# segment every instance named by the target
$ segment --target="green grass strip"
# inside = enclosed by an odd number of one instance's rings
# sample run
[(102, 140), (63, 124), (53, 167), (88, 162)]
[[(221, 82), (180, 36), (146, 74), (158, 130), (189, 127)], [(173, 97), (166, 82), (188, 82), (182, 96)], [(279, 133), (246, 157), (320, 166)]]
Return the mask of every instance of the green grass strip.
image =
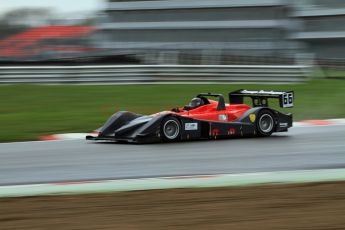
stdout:
[[(243, 88), (250, 90), (260, 89), (269, 90), (295, 90), (295, 107), (284, 111), (294, 112), (294, 120), (311, 119), (320, 119), (345, 117), (345, 80), (317, 80), (304, 84), (274, 85), (231, 85), (227, 84), (219, 85), (123, 85), (93, 86), (59, 85), (52, 86), (42, 85), (22, 85), (0, 86), (0, 142), (34, 140), (39, 136), (58, 133), (81, 132), (90, 132), (102, 125), (107, 118), (117, 111), (125, 110), (143, 114), (149, 114), (187, 104), (192, 97), (201, 92), (213, 92), (226, 94), (231, 91)], [(271, 104), (276, 108), (276, 103)]]

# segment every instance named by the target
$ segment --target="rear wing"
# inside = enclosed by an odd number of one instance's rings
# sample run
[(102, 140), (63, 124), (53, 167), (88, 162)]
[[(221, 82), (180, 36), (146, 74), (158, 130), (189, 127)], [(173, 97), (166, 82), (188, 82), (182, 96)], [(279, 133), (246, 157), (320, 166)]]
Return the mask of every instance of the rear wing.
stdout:
[(252, 99), (254, 107), (261, 106), (267, 107), (268, 105), (268, 98), (275, 98), (279, 99), (280, 108), (281, 107), (285, 108), (289, 108), (293, 107), (294, 96), (294, 92), (292, 91), (285, 92), (269, 91), (259, 90), (261, 91), (255, 91), (245, 90), (241, 89), (241, 90), (234, 91), (229, 93), (229, 98), (230, 104), (243, 104), (244, 98), (245, 97), (249, 97)]

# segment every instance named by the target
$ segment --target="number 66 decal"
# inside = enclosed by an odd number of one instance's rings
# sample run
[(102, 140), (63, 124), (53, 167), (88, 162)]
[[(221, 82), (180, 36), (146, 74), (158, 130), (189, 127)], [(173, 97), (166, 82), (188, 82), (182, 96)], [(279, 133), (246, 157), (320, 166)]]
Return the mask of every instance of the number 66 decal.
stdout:
[(286, 108), (291, 107), (293, 107), (293, 92), (286, 92), (288, 93), (284, 93), (282, 96), (282, 107)]

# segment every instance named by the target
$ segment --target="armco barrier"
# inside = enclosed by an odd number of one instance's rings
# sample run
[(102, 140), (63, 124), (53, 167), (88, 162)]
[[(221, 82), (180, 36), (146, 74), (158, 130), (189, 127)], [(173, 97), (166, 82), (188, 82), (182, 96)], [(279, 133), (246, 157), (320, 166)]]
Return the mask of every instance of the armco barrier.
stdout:
[(48, 84), (161, 84), (184, 83), (287, 83), (302, 82), (307, 79), (310, 68), (307, 66), (296, 66), (298, 65), (282, 66), (252, 65), (104, 65), (100, 66), (42, 66), (0, 67), (0, 84), (20, 84), (25, 83)]

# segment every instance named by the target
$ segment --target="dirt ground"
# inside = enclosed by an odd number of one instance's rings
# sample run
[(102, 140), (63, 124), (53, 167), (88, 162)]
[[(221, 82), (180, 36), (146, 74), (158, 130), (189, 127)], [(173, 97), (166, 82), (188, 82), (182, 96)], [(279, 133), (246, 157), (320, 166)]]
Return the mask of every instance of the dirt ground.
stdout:
[(308, 184), (300, 185), (282, 185), (233, 188), (181, 189), (130, 192), (73, 196), (54, 196), (0, 199), (0, 229), (47, 229), (51, 230), (60, 229), (160, 229), (225, 229), (240, 230), (253, 229), (257, 230), (264, 229), (308, 229), (312, 230), (321, 229), (345, 229), (345, 182), (333, 183)]

